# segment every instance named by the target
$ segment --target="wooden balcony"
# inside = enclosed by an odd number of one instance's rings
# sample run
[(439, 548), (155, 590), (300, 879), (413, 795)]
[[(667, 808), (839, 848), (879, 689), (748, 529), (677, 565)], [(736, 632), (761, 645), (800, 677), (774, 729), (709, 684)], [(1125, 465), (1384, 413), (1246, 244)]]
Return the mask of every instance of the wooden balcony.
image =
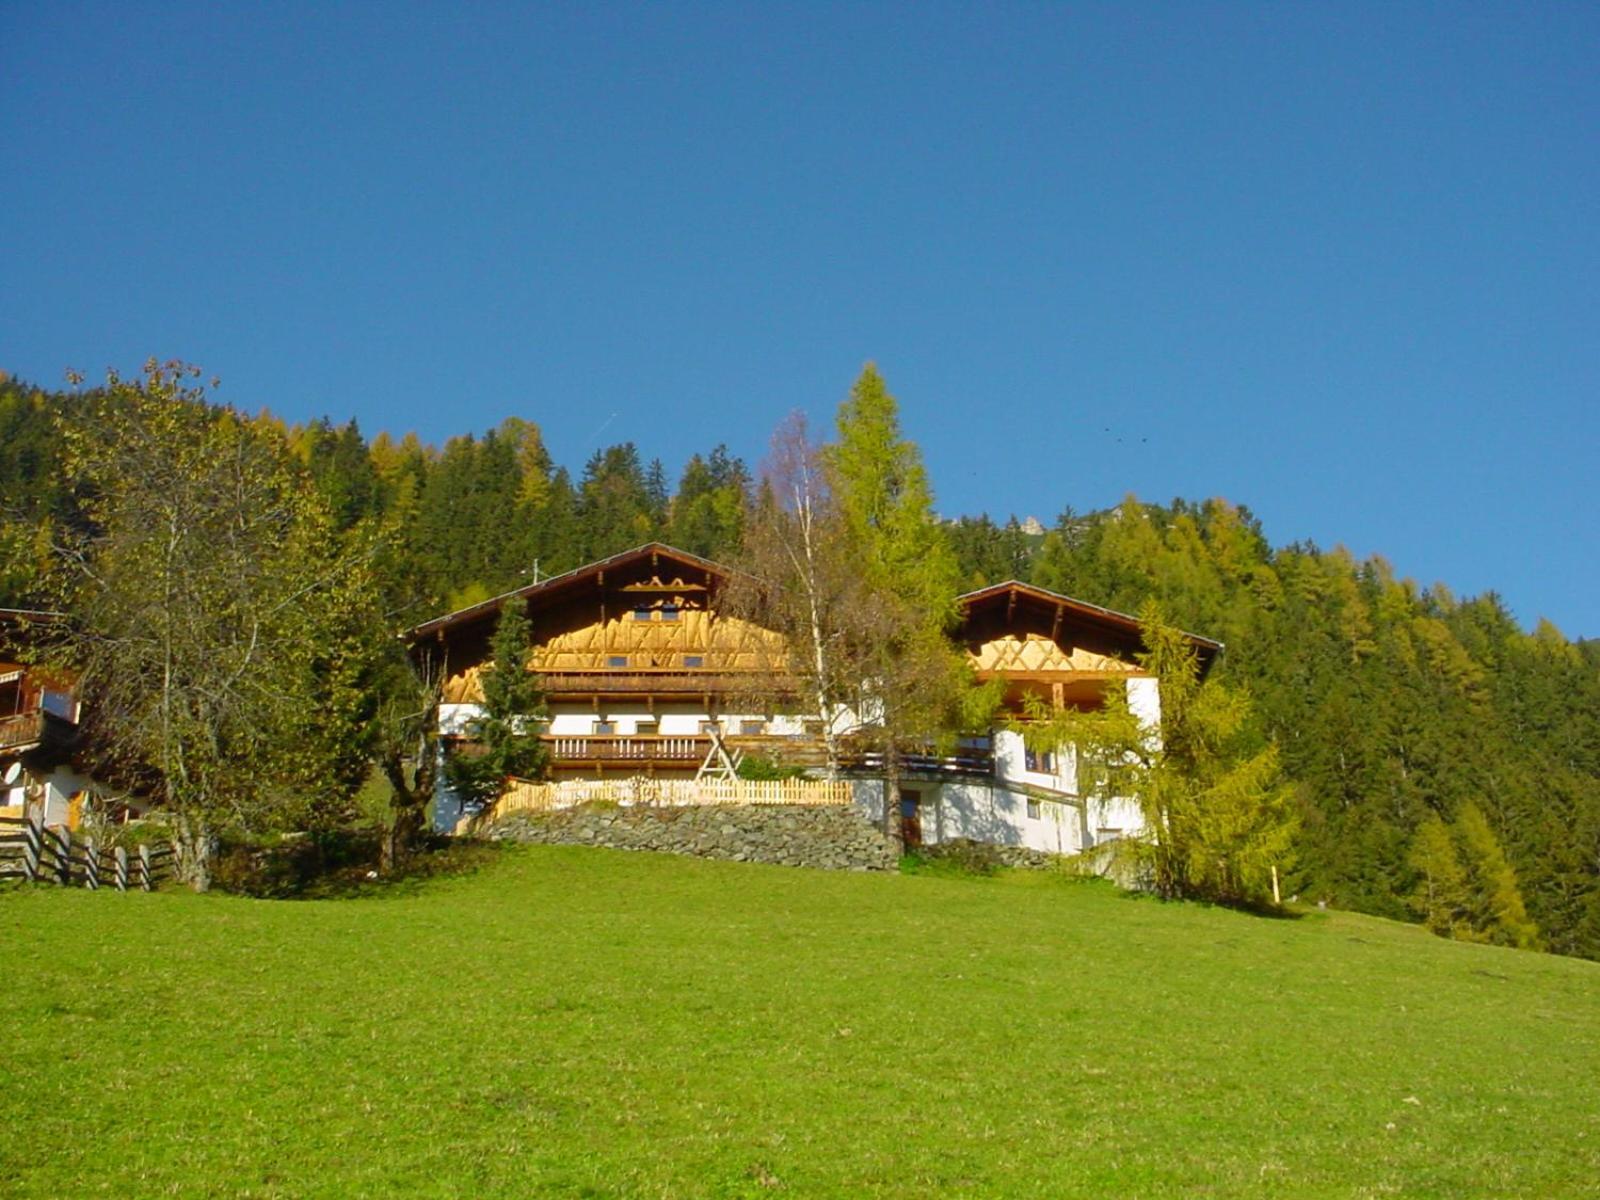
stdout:
[[(931, 748), (925, 753), (901, 753), (901, 770), (907, 776), (993, 776), (995, 769), (993, 752), (968, 749), (945, 755), (934, 754)], [(842, 764), (847, 770), (872, 775), (882, 774), (885, 769), (885, 755), (879, 750), (848, 751), (844, 755)]]
[(0, 751), (18, 753), (42, 746), (64, 747), (72, 741), (77, 729), (72, 722), (41, 709), (0, 717)]
[(549, 750), (551, 765), (558, 768), (590, 765), (600, 767), (613, 765), (634, 766), (659, 765), (696, 766), (705, 758), (711, 747), (711, 738), (692, 735), (554, 735), (541, 738)]
[[(691, 768), (703, 762), (711, 748), (710, 737), (693, 735), (547, 735), (541, 739), (548, 748), (552, 769), (605, 769)], [(987, 748), (962, 748), (951, 754), (937, 755), (930, 746), (924, 752), (901, 754), (901, 768), (907, 776), (991, 776), (994, 772), (994, 755)], [(788, 765), (817, 769), (826, 763), (821, 739), (811, 736), (729, 735), (724, 738), (729, 750), (768, 755)], [(840, 766), (849, 773), (875, 775), (884, 771), (883, 754), (847, 739), (841, 750)]]

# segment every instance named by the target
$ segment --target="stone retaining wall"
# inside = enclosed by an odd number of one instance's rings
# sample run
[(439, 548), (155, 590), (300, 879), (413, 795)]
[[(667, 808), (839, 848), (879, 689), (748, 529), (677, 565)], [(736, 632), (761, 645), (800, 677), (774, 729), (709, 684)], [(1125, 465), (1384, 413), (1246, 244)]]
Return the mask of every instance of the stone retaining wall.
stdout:
[(580, 844), (632, 850), (649, 850), (728, 860), (851, 870), (895, 870), (899, 862), (886, 838), (858, 810), (850, 806), (747, 806), (621, 807), (588, 805), (552, 812), (523, 812), (492, 820), (480, 832), (487, 838), (546, 844)]
[(1020, 869), (1062, 869), (1069, 856), (1022, 847), (979, 842), (957, 837), (942, 843), (925, 846), (920, 850), (925, 857)]

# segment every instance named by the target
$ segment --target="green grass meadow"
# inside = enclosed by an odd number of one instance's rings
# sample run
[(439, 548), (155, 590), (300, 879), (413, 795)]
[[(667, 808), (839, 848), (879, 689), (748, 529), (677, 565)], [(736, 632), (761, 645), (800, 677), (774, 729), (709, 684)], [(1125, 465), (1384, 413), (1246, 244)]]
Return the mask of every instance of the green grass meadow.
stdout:
[(572, 848), (518, 847), (489, 855), (480, 870), (361, 898), (296, 902), (15, 888), (0, 895), (0, 989), (9, 1023), (0, 1058), (0, 1195), (11, 1196), (1098, 1196), (1570, 1196), (1600, 1194), (1600, 964), (1440, 941), (1415, 928), (1333, 912), (1282, 920), (1126, 896), (1101, 883), (1017, 872), (993, 878), (832, 873)]

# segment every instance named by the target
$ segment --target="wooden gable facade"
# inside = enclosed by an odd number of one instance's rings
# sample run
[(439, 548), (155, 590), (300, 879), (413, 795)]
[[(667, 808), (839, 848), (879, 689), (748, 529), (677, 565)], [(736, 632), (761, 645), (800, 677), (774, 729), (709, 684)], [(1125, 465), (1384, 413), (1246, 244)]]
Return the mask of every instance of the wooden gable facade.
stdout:
[(533, 631), (533, 666), (543, 677), (550, 703), (635, 700), (648, 706), (660, 701), (700, 699), (713, 708), (716, 699), (748, 689), (753, 678), (782, 670), (785, 659), (781, 636), (717, 611), (717, 599), (730, 574), (727, 568), (663, 544), (653, 543), (417, 626), (407, 635), (419, 655), (433, 661), (443, 677), (443, 700), (449, 704), (476, 704), (483, 700), (479, 676), (486, 662), (498, 614), (506, 603), (524, 603)]
[[(962, 620), (957, 634), (980, 680), (1001, 678), (1007, 681), (1006, 709), (1020, 714), (1026, 694), (1055, 706), (1090, 710), (1102, 706), (1105, 688), (1148, 675), (1138, 663), (1143, 647), (1138, 619), (1012, 579), (960, 597)], [(1222, 649), (1221, 643), (1186, 633), (1206, 671)]]

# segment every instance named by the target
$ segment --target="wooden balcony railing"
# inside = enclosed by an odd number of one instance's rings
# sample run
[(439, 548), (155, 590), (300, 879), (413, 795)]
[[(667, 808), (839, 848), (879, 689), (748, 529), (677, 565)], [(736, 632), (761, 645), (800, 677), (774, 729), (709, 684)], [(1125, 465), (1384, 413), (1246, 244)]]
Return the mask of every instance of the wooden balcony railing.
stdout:
[(554, 735), (542, 739), (549, 748), (552, 762), (667, 762), (698, 763), (704, 759), (711, 746), (710, 738), (691, 735)]
[[(994, 775), (995, 766), (993, 752), (970, 749), (964, 749), (952, 754), (938, 755), (931, 752), (919, 753), (901, 753), (901, 770), (908, 774), (929, 775)], [(878, 774), (885, 769), (885, 756), (878, 750), (847, 750), (842, 757), (846, 769)]]
[[(709, 737), (690, 735), (556, 735), (543, 737), (553, 765), (584, 763), (698, 763), (704, 760), (712, 745)], [(825, 762), (819, 737), (742, 736), (726, 735), (728, 749), (767, 754), (793, 766), (820, 767)], [(986, 749), (964, 748), (952, 754), (935, 755), (930, 747), (925, 753), (902, 753), (901, 766), (907, 774), (993, 775), (994, 755)], [(842, 749), (840, 766), (849, 772), (878, 773), (884, 769), (883, 753), (847, 741)]]
[(0, 750), (20, 750), (39, 745), (46, 745), (58, 748), (69, 746), (77, 735), (76, 721), (37, 707), (31, 711), (0, 717)]
[(32, 745), (44, 740), (45, 714), (39, 710), (0, 718), (0, 749), (9, 749)]

